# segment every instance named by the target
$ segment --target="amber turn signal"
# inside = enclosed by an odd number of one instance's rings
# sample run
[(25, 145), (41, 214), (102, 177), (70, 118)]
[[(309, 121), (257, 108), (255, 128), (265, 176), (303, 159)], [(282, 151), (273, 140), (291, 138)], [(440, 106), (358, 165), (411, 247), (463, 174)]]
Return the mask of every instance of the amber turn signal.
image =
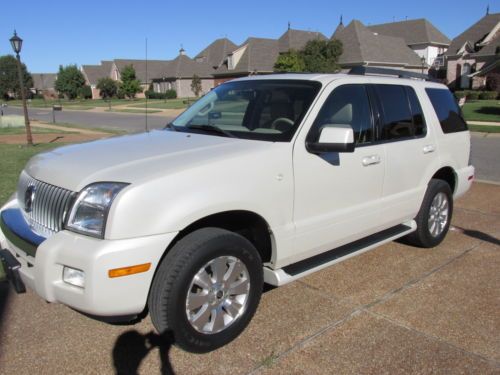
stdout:
[(151, 263), (145, 263), (147, 264), (143, 264), (126, 267), (114, 269), (108, 271), (108, 275), (110, 278), (114, 278), (118, 277), (127, 276), (139, 273), (147, 272), (151, 267)]

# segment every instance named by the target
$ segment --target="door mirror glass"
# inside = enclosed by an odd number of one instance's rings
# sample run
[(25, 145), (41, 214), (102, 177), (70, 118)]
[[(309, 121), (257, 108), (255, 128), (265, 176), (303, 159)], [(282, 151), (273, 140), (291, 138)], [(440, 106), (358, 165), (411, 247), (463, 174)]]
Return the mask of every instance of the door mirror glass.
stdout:
[(307, 150), (312, 153), (341, 152), (354, 152), (354, 133), (352, 128), (350, 125), (338, 124), (325, 124), (321, 130), (319, 138), (317, 142), (307, 142)]

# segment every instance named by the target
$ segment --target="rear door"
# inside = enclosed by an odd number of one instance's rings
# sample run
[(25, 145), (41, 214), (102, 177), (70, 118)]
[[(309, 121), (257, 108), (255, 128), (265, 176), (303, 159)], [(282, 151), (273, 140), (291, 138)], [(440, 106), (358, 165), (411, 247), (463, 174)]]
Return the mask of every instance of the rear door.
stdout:
[(372, 88), (377, 99), (378, 115), (378, 132), (377, 141), (385, 145), (386, 163), (382, 197), (384, 202), (382, 215), (392, 224), (398, 224), (415, 216), (418, 211), (423, 198), (431, 171), (439, 161), (437, 157), (435, 136), (428, 126), (420, 103), (419, 94), (411, 85), (383, 84), (374, 84)]

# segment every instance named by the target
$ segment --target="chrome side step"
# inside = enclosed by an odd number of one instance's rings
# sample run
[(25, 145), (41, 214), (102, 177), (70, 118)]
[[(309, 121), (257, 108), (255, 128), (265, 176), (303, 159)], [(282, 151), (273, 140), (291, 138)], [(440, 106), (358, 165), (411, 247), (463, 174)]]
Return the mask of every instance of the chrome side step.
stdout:
[(384, 244), (404, 236), (416, 230), (417, 226), (415, 221), (412, 220), (356, 241), (293, 264), (286, 266), (281, 269), (273, 270), (264, 266), (264, 281), (269, 284), (276, 286), (284, 285), (327, 267), (368, 251), (372, 250)]

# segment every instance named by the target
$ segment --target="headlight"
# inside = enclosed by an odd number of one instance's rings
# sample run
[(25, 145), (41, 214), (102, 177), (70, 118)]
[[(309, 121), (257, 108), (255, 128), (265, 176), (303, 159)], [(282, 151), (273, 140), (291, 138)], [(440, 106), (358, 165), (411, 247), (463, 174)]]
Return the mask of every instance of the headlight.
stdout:
[(104, 182), (89, 185), (80, 192), (70, 211), (66, 224), (67, 229), (80, 233), (96, 237), (103, 238), (105, 229), (108, 212), (114, 199), (119, 192), (129, 184), (124, 183)]

